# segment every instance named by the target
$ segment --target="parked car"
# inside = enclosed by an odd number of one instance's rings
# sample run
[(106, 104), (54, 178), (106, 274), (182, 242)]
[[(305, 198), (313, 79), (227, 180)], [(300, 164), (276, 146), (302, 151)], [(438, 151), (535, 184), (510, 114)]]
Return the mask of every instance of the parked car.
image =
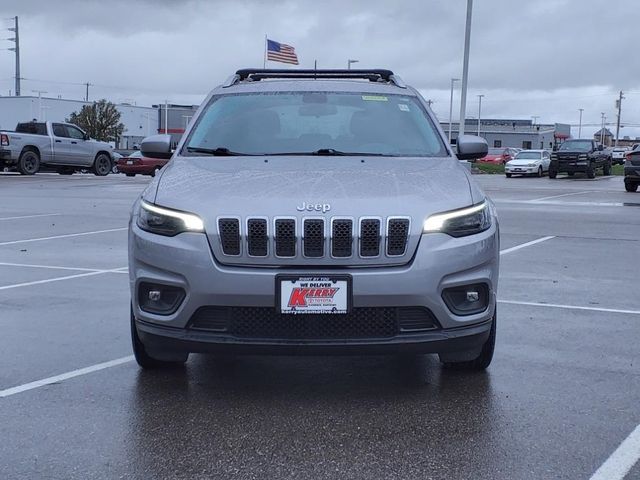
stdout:
[(127, 156), (120, 158), (117, 163), (118, 171), (132, 177), (138, 174), (154, 176), (168, 161), (168, 159), (162, 159), (145, 157), (140, 150), (137, 150)]
[[(487, 155), (487, 141), (471, 134), (457, 138), (457, 157), (438, 127), (438, 120), (416, 89), (407, 86), (390, 70), (251, 70), (240, 70), (211, 92), (197, 111), (161, 177), (135, 201), (129, 226), (129, 265), (131, 293), (131, 336), (136, 361), (145, 369), (184, 363), (191, 352), (279, 353), (298, 354), (325, 353), (438, 353), (443, 364), (473, 370), (484, 370), (492, 360), (496, 334), (496, 306), (499, 254), (499, 228), (494, 205), (458, 160), (473, 160)], [(172, 153), (169, 134), (146, 138), (140, 146), (144, 156), (165, 158)]]
[(595, 178), (597, 169), (601, 169), (604, 175), (611, 175), (611, 158), (604, 150), (603, 145), (593, 140), (587, 139), (575, 139), (568, 140), (561, 144), (557, 150), (551, 154), (551, 164), (549, 170), (549, 178), (555, 179), (558, 173), (566, 173), (570, 176), (577, 172), (586, 173), (588, 178)]
[(640, 144), (635, 144), (632, 150), (626, 153), (626, 157), (624, 167), (624, 182), (626, 191), (631, 192), (636, 192), (640, 183)]
[(488, 163), (505, 164), (509, 161), (513, 159), (515, 156), (521, 149), (509, 147), (507, 148), (490, 148), (487, 155), (481, 159), (477, 162)]
[(83, 169), (90, 169), (96, 175), (102, 176), (108, 174), (112, 168), (112, 148), (108, 143), (92, 140), (85, 132), (75, 125), (48, 121), (46, 122), (29, 122), (19, 123), (14, 131), (0, 131), (0, 164), (16, 170), (24, 175), (32, 175), (36, 173), (43, 167), (55, 170), (62, 174), (70, 174)]
[(611, 156), (612, 164), (615, 165), (617, 164), (622, 165), (625, 163), (625, 157), (626, 153), (629, 149), (625, 147), (614, 147), (611, 151)]
[(514, 159), (507, 162), (505, 166), (505, 176), (510, 179), (513, 174), (524, 175), (532, 175), (542, 177), (544, 173), (548, 172), (550, 164), (550, 152), (546, 150), (524, 150), (517, 153)]
[(112, 173), (119, 173), (117, 162), (120, 158), (123, 158), (123, 155), (117, 152), (113, 151), (111, 152), (112, 160)]

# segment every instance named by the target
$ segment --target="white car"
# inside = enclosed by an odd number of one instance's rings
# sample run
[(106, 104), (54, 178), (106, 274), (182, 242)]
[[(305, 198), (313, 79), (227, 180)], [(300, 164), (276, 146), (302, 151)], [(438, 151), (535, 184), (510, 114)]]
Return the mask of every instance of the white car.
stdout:
[(628, 148), (624, 147), (614, 147), (612, 151), (611, 158), (612, 156), (612, 164), (618, 164), (623, 165), (625, 160), (625, 156), (628, 151), (629, 151)]
[(540, 177), (549, 170), (550, 160), (550, 153), (546, 150), (523, 150), (518, 153), (515, 158), (506, 163), (505, 168), (505, 176), (510, 179), (513, 174), (521, 175), (534, 175)]

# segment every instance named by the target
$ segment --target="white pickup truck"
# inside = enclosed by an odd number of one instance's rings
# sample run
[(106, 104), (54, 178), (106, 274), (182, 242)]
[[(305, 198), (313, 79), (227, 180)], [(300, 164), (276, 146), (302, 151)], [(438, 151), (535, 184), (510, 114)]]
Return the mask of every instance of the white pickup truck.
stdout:
[(71, 174), (78, 170), (88, 169), (98, 176), (106, 175), (112, 170), (113, 162), (112, 148), (108, 143), (92, 140), (84, 131), (72, 124), (52, 122), (19, 122), (15, 131), (0, 131), (0, 163), (4, 168), (15, 169), (25, 175), (32, 175), (38, 172), (42, 167), (56, 171), (61, 174)]

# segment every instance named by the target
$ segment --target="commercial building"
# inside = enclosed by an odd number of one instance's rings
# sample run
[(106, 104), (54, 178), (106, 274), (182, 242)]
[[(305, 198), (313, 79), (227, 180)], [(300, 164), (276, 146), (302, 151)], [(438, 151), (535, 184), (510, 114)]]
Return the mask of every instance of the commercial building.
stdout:
[[(486, 139), (490, 148), (511, 147), (530, 149), (551, 149), (571, 136), (571, 126), (567, 124), (535, 124), (530, 120), (506, 119), (480, 119), (480, 136)], [(478, 119), (467, 119), (465, 123), (465, 133), (475, 135), (478, 131)], [(455, 145), (459, 130), (458, 122), (452, 124), (451, 142)], [(441, 122), (442, 129), (448, 134), (449, 122)]]
[[(0, 129), (13, 130), (17, 123), (31, 120), (64, 122), (74, 112), (79, 112), (85, 104), (90, 106), (91, 102), (54, 98), (30, 96), (0, 96)], [(159, 131), (159, 113), (157, 107), (144, 107), (127, 104), (117, 104), (116, 106), (121, 115), (121, 120), (125, 128), (122, 136), (114, 147), (124, 149), (132, 149), (138, 146), (142, 139)]]
[(159, 121), (158, 133), (166, 133), (171, 135), (173, 144), (177, 144), (196, 111), (199, 106), (195, 105), (158, 104), (160, 105), (153, 105), (153, 108), (158, 109)]

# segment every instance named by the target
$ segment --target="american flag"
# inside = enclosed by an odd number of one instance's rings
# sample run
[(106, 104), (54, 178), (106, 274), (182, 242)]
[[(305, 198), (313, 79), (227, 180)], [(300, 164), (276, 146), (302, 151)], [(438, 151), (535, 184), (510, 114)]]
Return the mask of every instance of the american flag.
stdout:
[(267, 60), (290, 64), (297, 65), (299, 64), (297, 56), (294, 47), (271, 40), (267, 40)]

